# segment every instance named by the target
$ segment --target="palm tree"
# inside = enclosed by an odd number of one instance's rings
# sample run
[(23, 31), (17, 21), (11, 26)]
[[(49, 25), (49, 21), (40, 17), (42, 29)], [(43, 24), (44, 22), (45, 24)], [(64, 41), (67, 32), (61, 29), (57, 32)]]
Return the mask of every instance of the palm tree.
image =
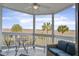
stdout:
[(47, 34), (49, 33), (47, 32), (51, 30), (51, 25), (48, 21), (46, 28)]
[(12, 32), (22, 32), (22, 27), (18, 24), (14, 24), (11, 29)]
[(48, 23), (44, 23), (42, 26), (42, 30), (47, 32), (48, 35), (48, 31), (52, 30), (51, 29), (51, 26), (50, 22), (46, 22)]
[(63, 34), (64, 33), (70, 30), (69, 29), (66, 25), (60, 25), (59, 27), (58, 25), (57, 31)]
[(44, 23), (42, 26), (42, 28), (43, 32), (44, 32), (46, 28), (46, 24)]

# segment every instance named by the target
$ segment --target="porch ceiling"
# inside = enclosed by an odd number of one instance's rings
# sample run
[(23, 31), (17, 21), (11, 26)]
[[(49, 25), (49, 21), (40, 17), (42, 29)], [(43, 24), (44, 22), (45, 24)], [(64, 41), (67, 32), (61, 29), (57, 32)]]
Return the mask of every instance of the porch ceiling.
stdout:
[(11, 9), (15, 10), (26, 13), (31, 14), (38, 14), (36, 15), (41, 14), (47, 14), (56, 13), (61, 11), (66, 8), (71, 6), (72, 5), (74, 4), (70, 3), (37, 3), (40, 5), (39, 9), (35, 10), (32, 8), (32, 5), (34, 4), (30, 3), (4, 3), (3, 6), (8, 8), (12, 8)]

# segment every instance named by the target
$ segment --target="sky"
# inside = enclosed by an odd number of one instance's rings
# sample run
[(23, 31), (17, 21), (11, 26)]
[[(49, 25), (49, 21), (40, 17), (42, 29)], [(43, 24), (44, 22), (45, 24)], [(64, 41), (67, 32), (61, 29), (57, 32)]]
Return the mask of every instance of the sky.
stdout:
[[(33, 16), (28, 14), (16, 11), (5, 8), (3, 8), (2, 12), (3, 10), (2, 14), (3, 12), (3, 18), (2, 16), (3, 21), (2, 24), (2, 28), (7, 28), (11, 29), (11, 27), (15, 24), (20, 24), (20, 27), (21, 25), (23, 29), (33, 29)], [(54, 15), (54, 29), (56, 30), (57, 29), (59, 25), (67, 25), (68, 26), (70, 30), (75, 30), (75, 6), (71, 6), (73, 7), (70, 7), (61, 12), (58, 13)], [(36, 15), (36, 27), (35, 25), (36, 29), (42, 29), (42, 26), (44, 22), (50, 22), (50, 24), (52, 20), (51, 16), (52, 17), (51, 15)]]

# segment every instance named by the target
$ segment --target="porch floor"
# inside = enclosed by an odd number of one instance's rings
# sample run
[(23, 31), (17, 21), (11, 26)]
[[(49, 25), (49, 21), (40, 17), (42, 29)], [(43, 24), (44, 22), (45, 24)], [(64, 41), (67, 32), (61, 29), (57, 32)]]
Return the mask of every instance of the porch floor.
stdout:
[[(35, 47), (35, 49), (32, 48), (34, 47), (28, 47), (28, 51), (27, 49), (28, 53), (25, 53), (27, 52), (23, 49), (25, 48), (19, 48), (17, 55), (18, 57), (21, 53), (22, 54), (29, 56), (46, 56), (46, 52), (47, 54), (46, 49), (46, 48), (39, 47)], [(13, 48), (12, 47), (9, 51), (6, 49), (3, 50), (2, 54), (8, 56), (15, 56), (15, 49)], [(7, 55), (7, 53), (8, 53), (8, 54)]]

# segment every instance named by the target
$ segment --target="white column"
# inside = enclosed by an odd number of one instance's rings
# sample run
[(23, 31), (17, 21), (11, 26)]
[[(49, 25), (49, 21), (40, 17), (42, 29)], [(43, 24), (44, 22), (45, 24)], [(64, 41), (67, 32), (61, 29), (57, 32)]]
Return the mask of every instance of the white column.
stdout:
[(33, 15), (33, 48), (35, 48), (35, 15)]
[(52, 44), (54, 44), (54, 14), (52, 14)]
[(2, 42), (2, 7), (0, 3), (0, 48), (1, 50)]

